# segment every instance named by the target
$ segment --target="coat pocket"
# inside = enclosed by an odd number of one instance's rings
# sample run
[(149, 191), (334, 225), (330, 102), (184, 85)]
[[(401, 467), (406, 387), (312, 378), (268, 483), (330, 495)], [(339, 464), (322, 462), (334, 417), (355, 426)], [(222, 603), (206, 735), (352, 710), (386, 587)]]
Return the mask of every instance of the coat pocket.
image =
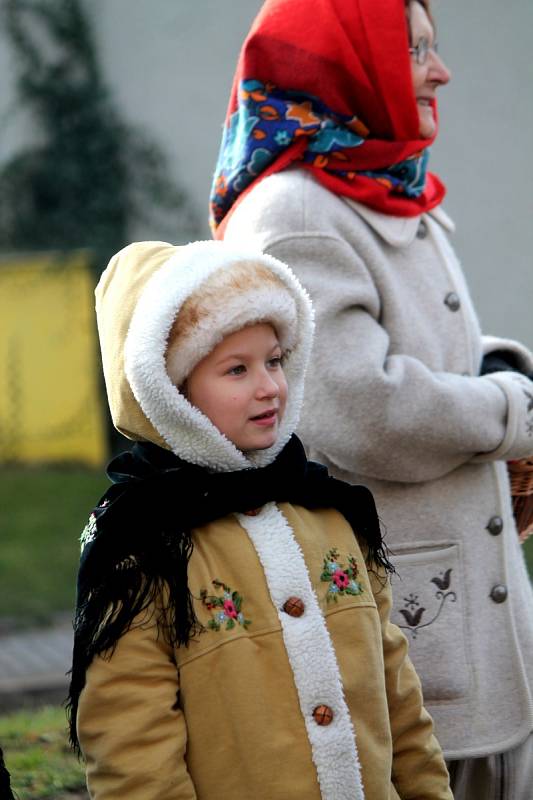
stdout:
[(392, 559), (398, 574), (392, 577), (392, 585), (394, 603), (391, 617), (393, 622), (400, 627), (409, 640), (411, 658), (421, 679), (425, 701), (437, 701), (456, 700), (468, 694), (472, 677), (468, 652), (468, 639), (466, 633), (466, 600), (460, 542), (418, 542), (415, 544), (395, 545)]

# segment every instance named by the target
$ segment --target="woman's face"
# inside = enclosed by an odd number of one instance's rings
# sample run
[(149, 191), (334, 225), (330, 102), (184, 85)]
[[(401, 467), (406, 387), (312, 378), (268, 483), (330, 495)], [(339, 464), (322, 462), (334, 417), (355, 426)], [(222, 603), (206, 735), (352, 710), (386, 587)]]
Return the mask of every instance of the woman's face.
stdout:
[(411, 72), (419, 119), (419, 133), (421, 138), (430, 138), (436, 134), (436, 124), (432, 102), (435, 98), (437, 88), (449, 82), (451, 76), (450, 72), (442, 60), (432, 48), (435, 41), (435, 34), (433, 26), (423, 6), (415, 0), (409, 3), (408, 12), (411, 43), (411, 47), (415, 48), (420, 45), (421, 40), (426, 39), (429, 47), (424, 64), (417, 63), (416, 53), (411, 52)]

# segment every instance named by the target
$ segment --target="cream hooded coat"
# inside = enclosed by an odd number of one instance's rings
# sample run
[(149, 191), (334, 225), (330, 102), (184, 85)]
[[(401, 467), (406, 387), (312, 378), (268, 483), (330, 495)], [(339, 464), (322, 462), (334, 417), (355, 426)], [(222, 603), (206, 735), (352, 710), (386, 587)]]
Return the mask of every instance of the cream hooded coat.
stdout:
[[(389, 621), (390, 589), (383, 577), (366, 571), (363, 549), (344, 518), (334, 510), (311, 511), (285, 503), (270, 503), (251, 514), (234, 514), (192, 532), (194, 545), (188, 578), (197, 616), (206, 629), (185, 647), (173, 650), (157, 632), (154, 616), (148, 615), (120, 639), (112, 657), (97, 657), (89, 667), (78, 710), (78, 736), (87, 764), (88, 787), (94, 800), (245, 800), (398, 800), (451, 800), (446, 769), (427, 714), (422, 706), (419, 682), (406, 653), (406, 637)], [(287, 268), (267, 255), (259, 258), (285, 282), (297, 309), (294, 344), (285, 366), (290, 397), (277, 444), (247, 459), (177, 392), (166, 375), (164, 359), (168, 331), (184, 299), (214, 270), (243, 255), (217, 243), (201, 243), (181, 249), (155, 242), (127, 247), (110, 264), (97, 290), (97, 311), (110, 404), (116, 425), (132, 438), (151, 440), (213, 471), (260, 467), (275, 458), (297, 422), (312, 331), (311, 305)], [(335, 566), (357, 566), (360, 593), (335, 595), (334, 581), (321, 575)], [(325, 704), (334, 716), (328, 726), (318, 725), (312, 711)], [(305, 612), (297, 618), (283, 610), (287, 599), (297, 597)], [(229, 603), (235, 590), (239, 596), (239, 615)]]
[(498, 350), (509, 351), (525, 373), (533, 373), (532, 353), (515, 342), (482, 335), (461, 268), (447, 238), (454, 226), (440, 208), (416, 218), (393, 218), (332, 194), (301, 169), (294, 168), (261, 181), (238, 206), (229, 221), (224, 241), (245, 241), (287, 262), (313, 297), (317, 328), (308, 377), (300, 433), (311, 457), (328, 465), (332, 473), (348, 481), (365, 483), (372, 489), (401, 580), (393, 581), (394, 606), (393, 619), (409, 637), (411, 655), (422, 681), (425, 703), (435, 721), (437, 735), (447, 758), (473, 757), (508, 750), (525, 739), (533, 728), (533, 597), (512, 514), (506, 460), (529, 456), (533, 451), (533, 383), (521, 374), (504, 372), (478, 377), (483, 354)]

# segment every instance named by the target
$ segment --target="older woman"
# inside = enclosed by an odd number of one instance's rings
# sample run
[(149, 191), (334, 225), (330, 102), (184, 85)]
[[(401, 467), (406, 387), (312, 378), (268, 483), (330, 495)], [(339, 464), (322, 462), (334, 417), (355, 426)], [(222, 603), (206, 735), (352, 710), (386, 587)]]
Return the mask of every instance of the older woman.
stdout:
[(422, 679), (426, 704), (435, 719), (436, 731), (448, 759), (456, 798), (487, 798), (495, 796), (523, 800), (531, 794), (533, 771), (533, 598), (513, 519), (505, 461), (532, 454), (533, 444), (533, 355), (514, 341), (482, 336), (461, 268), (447, 239), (454, 226), (440, 206), (445, 190), (439, 178), (427, 171), (428, 152), (437, 132), (436, 92), (451, 76), (438, 53), (428, 0), (266, 0), (245, 42), (238, 65), (212, 195), (212, 225), (216, 236), (232, 241), (247, 238), (292, 266), (313, 297), (319, 332), (307, 384), (307, 395), (301, 432), (312, 456), (345, 480), (364, 482), (373, 490), (400, 578), (395, 584), (395, 621), (410, 637), (412, 658)]

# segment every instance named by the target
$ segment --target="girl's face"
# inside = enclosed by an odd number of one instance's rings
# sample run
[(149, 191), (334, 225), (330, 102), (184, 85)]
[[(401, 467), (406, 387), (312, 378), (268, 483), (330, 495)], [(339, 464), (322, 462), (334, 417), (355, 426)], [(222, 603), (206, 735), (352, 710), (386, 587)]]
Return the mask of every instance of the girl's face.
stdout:
[[(411, 72), (419, 119), (419, 133), (421, 138), (432, 138), (436, 132), (436, 124), (432, 102), (435, 98), (437, 88), (448, 83), (451, 77), (451, 73), (433, 48), (435, 43), (435, 34), (433, 26), (423, 6), (415, 0), (411, 1), (408, 7), (408, 14), (411, 43)], [(422, 59), (417, 55), (416, 48), (424, 49), (424, 39), (429, 46), (424, 63), (417, 63)]]
[(259, 323), (242, 329), (227, 336), (193, 369), (186, 381), (186, 392), (189, 402), (203, 412), (218, 429), (242, 452), (268, 448), (275, 443), (287, 401), (287, 385), (282, 366), (282, 351), (273, 327), (266, 323)]

